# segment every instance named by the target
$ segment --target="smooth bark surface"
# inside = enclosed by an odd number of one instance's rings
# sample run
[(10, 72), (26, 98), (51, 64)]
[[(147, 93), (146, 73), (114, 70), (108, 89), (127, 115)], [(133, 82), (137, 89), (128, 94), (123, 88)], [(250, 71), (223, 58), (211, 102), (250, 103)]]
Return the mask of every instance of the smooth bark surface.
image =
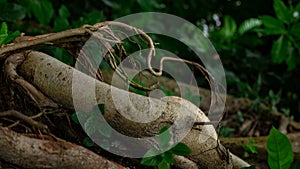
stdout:
[[(182, 142), (191, 148), (192, 153), (187, 157), (195, 162), (202, 168), (232, 168), (234, 162), (236, 168), (249, 165), (240, 159), (233, 162), (229, 151), (225, 149), (222, 145), (217, 144), (217, 135), (212, 125), (203, 125), (186, 133), (179, 133), (188, 127), (181, 124), (186, 124), (193, 125), (193, 121), (200, 122), (208, 122), (209, 120), (202, 111), (191, 103), (183, 99), (176, 97), (166, 97), (160, 100), (142, 96), (119, 89), (113, 87), (109, 85), (94, 79), (72, 68), (45, 54), (38, 52), (30, 52), (21, 66), (20, 73), (28, 80), (35, 85), (49, 97), (66, 107), (71, 108), (75, 108), (81, 111), (90, 111), (95, 104), (105, 104), (105, 118), (113, 128), (124, 134), (134, 137), (139, 137), (150, 136), (159, 131), (166, 124), (172, 124), (177, 119), (181, 119), (175, 126), (178, 138), (185, 136)], [(148, 123), (138, 123), (128, 119), (120, 115), (119, 111), (124, 111), (129, 118), (142, 121), (150, 118), (159, 117)], [(134, 106), (141, 111), (133, 111), (132, 106)], [(94, 102), (87, 98), (95, 96)], [(150, 111), (150, 106), (157, 111)], [(132, 104), (127, 104), (128, 98)], [(75, 89), (74, 88), (74, 82), (76, 82)], [(112, 98), (117, 94), (117, 98)], [(188, 118), (190, 116), (196, 119)], [(79, 90), (75, 93), (74, 90)], [(151, 145), (145, 145), (146, 147)]]

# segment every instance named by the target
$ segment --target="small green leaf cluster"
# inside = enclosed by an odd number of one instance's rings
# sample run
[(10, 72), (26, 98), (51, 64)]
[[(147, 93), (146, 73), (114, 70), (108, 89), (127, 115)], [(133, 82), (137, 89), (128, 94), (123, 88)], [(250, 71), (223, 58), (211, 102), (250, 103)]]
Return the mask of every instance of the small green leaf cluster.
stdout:
[[(97, 106), (95, 106), (94, 110), (89, 113), (81, 112), (74, 113), (71, 115), (71, 119), (77, 124), (83, 124), (84, 129), (88, 136), (93, 136), (91, 135), (99, 134), (105, 138), (100, 142), (103, 144), (99, 145), (104, 148), (109, 149), (110, 144), (109, 143), (108, 139), (111, 137), (112, 133), (112, 129), (103, 117), (104, 111), (104, 104), (100, 104)], [(88, 147), (94, 146), (93, 145), (93, 141), (88, 137), (87, 137), (83, 139), (83, 144)], [(100, 110), (95, 110), (98, 109)]]
[(0, 47), (2, 44), (6, 44), (10, 42), (18, 36), (20, 35), (20, 32), (19, 31), (15, 31), (11, 33), (8, 32), (8, 27), (6, 23), (4, 21), (1, 25), (0, 30)]
[(149, 149), (145, 154), (142, 160), (141, 159), (141, 164), (145, 165), (146, 166), (156, 166), (160, 169), (168, 169), (170, 166), (170, 164), (174, 164), (174, 155), (184, 156), (190, 154), (191, 150), (185, 144), (181, 143), (176, 143), (172, 145), (170, 145), (170, 140), (171, 142), (172, 135), (169, 130), (169, 127), (165, 126), (160, 131), (158, 137), (157, 135), (157, 140), (159, 144), (159, 148), (158, 149), (154, 148)]
[(285, 62), (288, 66), (288, 70), (292, 70), (295, 69), (299, 61), (300, 48), (299, 44), (300, 36), (300, 16), (299, 18), (300, 10), (300, 2), (295, 7), (293, 6), (287, 7), (282, 0), (274, 0), (273, 6), (275, 13), (276, 17), (268, 15), (261, 16), (260, 18), (264, 27), (264, 29), (260, 32), (266, 35), (279, 36), (273, 44), (271, 53), (272, 59), (274, 63), (281, 63)]
[(249, 143), (247, 143), (243, 144), (243, 149), (245, 150), (244, 155), (244, 157), (247, 157), (245, 158), (249, 157), (249, 154), (256, 154), (258, 153), (257, 146), (254, 145), (254, 140), (252, 137), (249, 141)]

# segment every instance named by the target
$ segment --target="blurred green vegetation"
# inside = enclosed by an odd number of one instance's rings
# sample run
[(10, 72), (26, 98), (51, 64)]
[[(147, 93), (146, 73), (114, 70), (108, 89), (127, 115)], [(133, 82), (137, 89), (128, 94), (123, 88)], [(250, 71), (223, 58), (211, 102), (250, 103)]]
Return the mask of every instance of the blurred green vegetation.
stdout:
[[(108, 20), (113, 20), (126, 15), (141, 12), (146, 12), (151, 11), (169, 13), (183, 18), (193, 23), (203, 30), (213, 44), (220, 56), (226, 72), (228, 88), (228, 92), (233, 95), (239, 97), (246, 97), (263, 102), (280, 111), (287, 112), (288, 116), (296, 118), (299, 122), (300, 116), (300, 104), (299, 99), (300, 87), (297, 87), (300, 83), (298, 76), (300, 72), (299, 66), (300, 50), (299, 42), (300, 38), (300, 21), (299, 17), (300, 9), (300, 3), (292, 0), (285, 1), (279, 0), (215, 0), (208, 1), (204, 0), (175, 1), (167, 0), (153, 0), (149, 1), (143, 0), (102, 0), (76, 1), (64, 0), (60, 1), (40, 0), (0, 0), (0, 21), (2, 24), (0, 31), (0, 43), (7, 43), (21, 32), (25, 32), (28, 35), (33, 35), (60, 31), (71, 28), (78, 27), (84, 24), (93, 24), (97, 22)], [(160, 48), (167, 49), (181, 56), (187, 56), (187, 58), (193, 60), (193, 54), (183, 45), (174, 44), (174, 40), (170, 38), (163, 38), (159, 41), (161, 44)], [(69, 59), (65, 59), (66, 52), (60, 49), (51, 49), (52, 53), (59, 59), (71, 64)]]

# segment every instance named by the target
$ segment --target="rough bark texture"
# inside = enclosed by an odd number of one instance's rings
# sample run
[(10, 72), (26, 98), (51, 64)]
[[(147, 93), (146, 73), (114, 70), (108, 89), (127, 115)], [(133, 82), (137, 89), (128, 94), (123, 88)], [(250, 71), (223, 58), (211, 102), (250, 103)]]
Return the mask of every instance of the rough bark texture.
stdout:
[(18, 165), (25, 168), (35, 169), (46, 168), (53, 168), (76, 169), (88, 168), (103, 169), (125, 169), (125, 167), (110, 161), (80, 146), (64, 141), (57, 140), (59, 141), (44, 140), (27, 137), (23, 135), (17, 133), (7, 128), (0, 127), (0, 159), (10, 163)]
[[(20, 74), (36, 86), (48, 96), (57, 102), (68, 108), (75, 108), (81, 111), (90, 111), (95, 104), (105, 104), (105, 112), (104, 117), (114, 129), (116, 129), (121, 133), (134, 137), (139, 137), (150, 136), (159, 131), (164, 125), (172, 123), (177, 119), (181, 119), (175, 126), (178, 137), (185, 136), (182, 142), (191, 148), (192, 152), (188, 158), (197, 163), (202, 168), (237, 168), (248, 166), (248, 164), (236, 157), (231, 155), (229, 151), (225, 149), (222, 145), (217, 144), (217, 135), (212, 125), (203, 125), (186, 133), (181, 133), (187, 126), (181, 124), (187, 124), (192, 125), (194, 121), (199, 122), (208, 122), (209, 120), (202, 111), (191, 103), (183, 99), (176, 97), (166, 97), (160, 100), (142, 96), (119, 89), (94, 79), (68, 66), (45, 54), (38, 52), (30, 52), (26, 57), (25, 62), (21, 65)], [(118, 111), (125, 111), (127, 116), (133, 119), (143, 121), (143, 119), (154, 119), (153, 121), (145, 123), (138, 123), (123, 117)], [(75, 81), (79, 91), (75, 92), (73, 87)], [(86, 99), (95, 96), (93, 101)], [(157, 111), (151, 111), (150, 106)], [(139, 111), (134, 111), (135, 106)], [(129, 99), (131, 104), (126, 103)], [(116, 98), (112, 97), (117, 94)]]

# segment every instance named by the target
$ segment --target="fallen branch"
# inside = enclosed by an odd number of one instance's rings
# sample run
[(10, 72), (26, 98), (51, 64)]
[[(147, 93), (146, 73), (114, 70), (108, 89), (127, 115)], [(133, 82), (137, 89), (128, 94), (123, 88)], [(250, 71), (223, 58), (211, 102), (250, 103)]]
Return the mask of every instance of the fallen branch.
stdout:
[(12, 164), (14, 164), (26, 168), (34, 169), (47, 168), (53, 168), (76, 169), (88, 168), (103, 169), (124, 169), (126, 168), (116, 163), (110, 161), (80, 146), (61, 140), (54, 141), (48, 140), (44, 140), (27, 137), (17, 133), (7, 128), (0, 127), (0, 159)]
[[(176, 130), (179, 138), (185, 136), (182, 142), (189, 146), (193, 152), (187, 157), (196, 162), (199, 167), (206, 168), (238, 168), (250, 165), (233, 155), (221, 145), (218, 141), (217, 135), (212, 125), (200, 125), (186, 133), (179, 133), (188, 127), (181, 124), (188, 124), (192, 126), (194, 122), (209, 122), (209, 120), (202, 111), (191, 103), (183, 99), (176, 97), (166, 97), (160, 100), (142, 96), (119, 89), (94, 79), (74, 69), (43, 53), (33, 51), (28, 53), (25, 60), (20, 67), (20, 74), (41, 90), (50, 98), (68, 108), (75, 108), (79, 111), (88, 112), (97, 104), (105, 104), (105, 112), (104, 117), (112, 127), (120, 132), (132, 137), (140, 137), (151, 136), (158, 132), (164, 125), (169, 124), (175, 125)], [(137, 123), (120, 115), (120, 111), (125, 111), (126, 115), (132, 119), (142, 120), (156, 117), (161, 113), (159, 117), (148, 123)], [(175, 119), (181, 120), (178, 124), (173, 124)], [(134, 111), (133, 107), (138, 107), (140, 111)], [(150, 106), (157, 111), (149, 111)], [(132, 105), (126, 104), (129, 99)], [(90, 96), (96, 96), (91, 101)], [(117, 98), (112, 97), (117, 93)], [(146, 147), (152, 145), (145, 145)]]

